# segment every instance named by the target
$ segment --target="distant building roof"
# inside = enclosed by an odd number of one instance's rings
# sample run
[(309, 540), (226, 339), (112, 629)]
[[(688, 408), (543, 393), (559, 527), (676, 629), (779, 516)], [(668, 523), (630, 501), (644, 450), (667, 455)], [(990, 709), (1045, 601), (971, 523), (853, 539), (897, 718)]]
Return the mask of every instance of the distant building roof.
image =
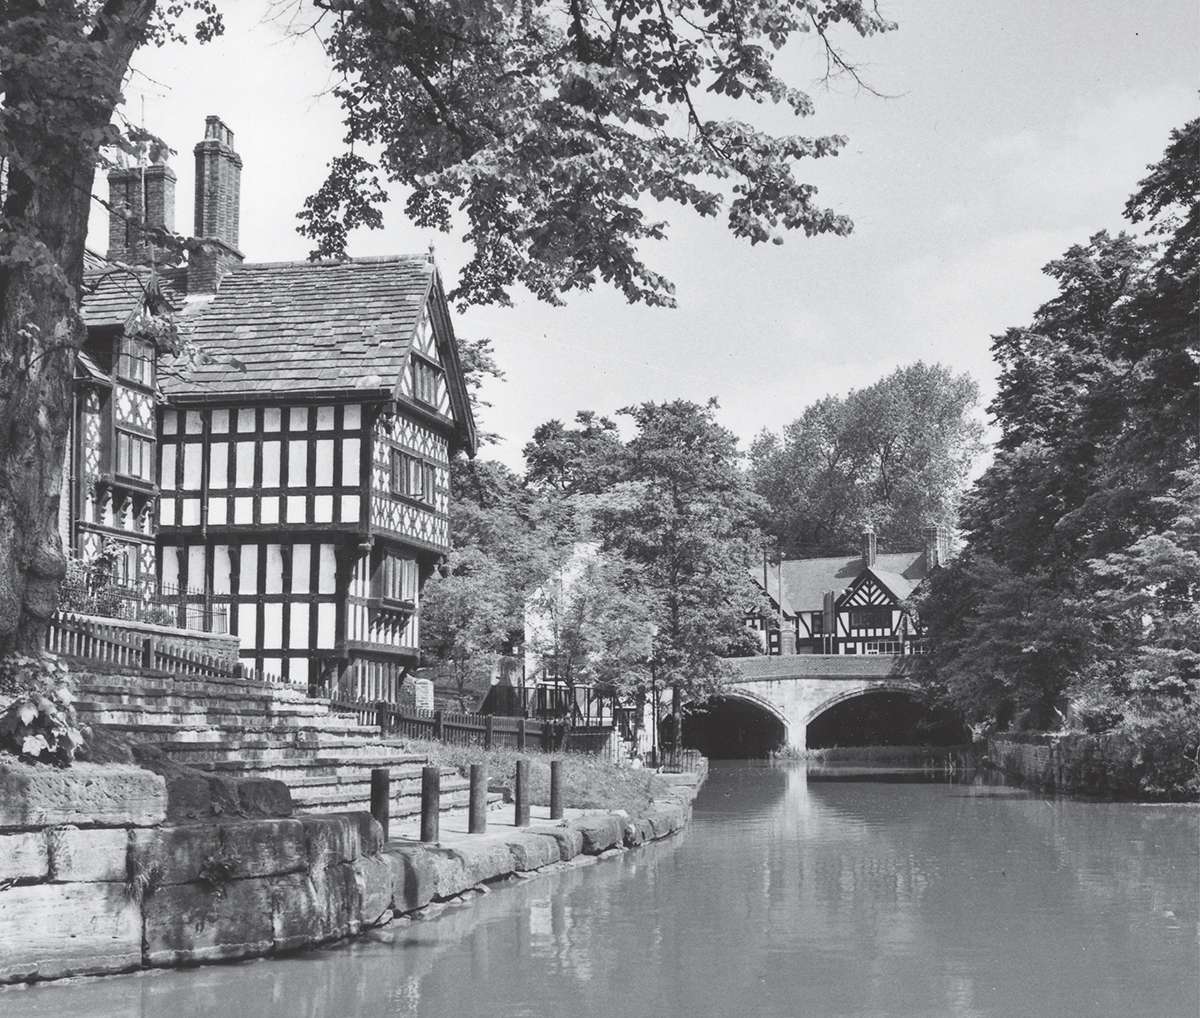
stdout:
[[(839, 597), (864, 570), (863, 557), (856, 556), (784, 560), (781, 565), (768, 567), (767, 594), (777, 601), (781, 569), (784, 596), (783, 611), (791, 615), (822, 610), (824, 592), (831, 591)], [(928, 574), (926, 553), (922, 551), (879, 554), (871, 571), (898, 599), (905, 599)], [(759, 567), (750, 569), (750, 575), (761, 585), (763, 581), (763, 569)]]

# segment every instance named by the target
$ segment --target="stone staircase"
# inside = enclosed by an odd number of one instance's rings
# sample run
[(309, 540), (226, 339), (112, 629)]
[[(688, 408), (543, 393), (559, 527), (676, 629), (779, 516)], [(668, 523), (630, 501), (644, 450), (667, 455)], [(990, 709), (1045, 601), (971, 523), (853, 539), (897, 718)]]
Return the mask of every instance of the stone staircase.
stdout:
[[(427, 760), (393, 740), (382, 738), (376, 726), (360, 725), (355, 718), (332, 713), (328, 700), (308, 698), (300, 689), (247, 679), (179, 677), (160, 673), (99, 673), (74, 671), (78, 695), (74, 706), (81, 724), (97, 726), (158, 747), (174, 762), (200, 771), (232, 777), (276, 778), (288, 786), (297, 812), (324, 813), (369, 809), (371, 769), (386, 766), (391, 772), (391, 816), (399, 817), (420, 812), (422, 769)], [(452, 770), (443, 770), (440, 781), (442, 810), (465, 808), (469, 800), (469, 781)]]

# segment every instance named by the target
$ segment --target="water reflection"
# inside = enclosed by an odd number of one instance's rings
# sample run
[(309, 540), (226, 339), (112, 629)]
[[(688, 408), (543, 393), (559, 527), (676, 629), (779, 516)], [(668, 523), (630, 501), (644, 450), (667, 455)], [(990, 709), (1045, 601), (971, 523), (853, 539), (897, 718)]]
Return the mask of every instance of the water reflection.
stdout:
[(996, 785), (866, 779), (761, 763), (716, 765), (684, 836), (593, 866), (505, 886), (436, 918), (382, 931), (355, 943), (285, 959), (0, 992), (3, 1018), (51, 1015), (175, 1018), (220, 1014), (222, 1018), (384, 1016), (583, 1016), (615, 1014), (681, 1016), (1057, 1016), (1196, 1015), (1198, 809), (1050, 800)]

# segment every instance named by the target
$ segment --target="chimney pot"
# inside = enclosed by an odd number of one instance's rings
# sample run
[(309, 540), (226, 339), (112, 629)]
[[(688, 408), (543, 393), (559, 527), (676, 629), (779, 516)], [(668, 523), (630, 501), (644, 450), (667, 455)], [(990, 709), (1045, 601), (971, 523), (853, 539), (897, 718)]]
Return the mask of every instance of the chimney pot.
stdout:
[(194, 234), (206, 243), (203, 251), (191, 254), (188, 269), (188, 293), (215, 293), (225, 273), (244, 259), (238, 247), (240, 211), (240, 174), (243, 162), (233, 148), (234, 133), (216, 116), (208, 116), (206, 120), (204, 139), (194, 147), (196, 161)]

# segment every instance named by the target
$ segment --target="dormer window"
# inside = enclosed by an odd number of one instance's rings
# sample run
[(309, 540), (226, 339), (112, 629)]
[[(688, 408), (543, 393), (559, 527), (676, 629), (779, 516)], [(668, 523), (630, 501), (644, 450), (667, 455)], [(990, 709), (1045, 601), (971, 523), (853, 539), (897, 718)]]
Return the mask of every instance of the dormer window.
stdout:
[(116, 372), (120, 379), (149, 388), (153, 386), (154, 372), (154, 348), (151, 343), (135, 337), (123, 336), (120, 341)]

